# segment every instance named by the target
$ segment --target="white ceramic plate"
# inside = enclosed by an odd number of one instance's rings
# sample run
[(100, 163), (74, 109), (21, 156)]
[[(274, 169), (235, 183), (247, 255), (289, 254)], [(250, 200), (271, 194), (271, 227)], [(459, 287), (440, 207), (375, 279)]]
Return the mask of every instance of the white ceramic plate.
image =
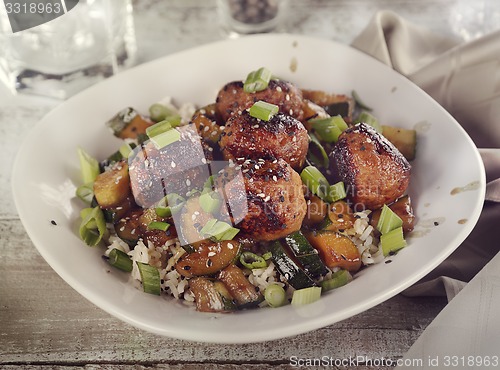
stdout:
[[(264, 35), (214, 43), (169, 56), (140, 66), (109, 79), (87, 90), (62, 104), (36, 125), (21, 147), (13, 171), (13, 190), (20, 217), (29, 235), (41, 254), (55, 271), (72, 287), (100, 308), (137, 327), (162, 335), (190, 340), (227, 343), (245, 343), (286, 337), (326, 326), (364, 311), (390, 298), (428, 273), (450, 254), (470, 233), (480, 214), (485, 188), (485, 174), (479, 154), (470, 138), (449, 114), (420, 89), (388, 67), (353, 49), (330, 41), (290, 35)], [(414, 162), (410, 191), (418, 221), (416, 236), (408, 239), (409, 246), (392, 258), (390, 264), (382, 263), (364, 270), (347, 286), (328, 293), (315, 303), (297, 308), (290, 305), (276, 309), (256, 309), (227, 314), (200, 313), (173, 300), (145, 294), (128, 283), (127, 275), (111, 268), (101, 259), (102, 249), (88, 247), (77, 237), (78, 217), (82, 204), (74, 198), (74, 191), (80, 180), (76, 149), (79, 145), (96, 157), (105, 158), (119, 146), (119, 141), (113, 137), (103, 123), (123, 107), (132, 106), (146, 113), (149, 105), (168, 95), (180, 102), (193, 102), (200, 105), (213, 102), (219, 88), (228, 81), (244, 78), (248, 72), (264, 65), (275, 74), (302, 87), (350, 94), (354, 88), (369, 106), (375, 107), (374, 114), (384, 123), (418, 129), (418, 155)], [(451, 194), (452, 189), (465, 186), (474, 182), (473, 190)]]

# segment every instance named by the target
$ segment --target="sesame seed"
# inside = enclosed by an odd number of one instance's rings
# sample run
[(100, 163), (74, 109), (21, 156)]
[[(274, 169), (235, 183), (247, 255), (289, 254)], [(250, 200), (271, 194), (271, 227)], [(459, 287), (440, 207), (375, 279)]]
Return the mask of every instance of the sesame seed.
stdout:
[(171, 167), (174, 168), (176, 167), (175, 161), (174, 163), (172, 160), (171, 165)]
[(290, 101), (290, 95), (288, 94), (286, 94), (285, 99), (286, 101)]
[(277, 177), (278, 176), (274, 175), (272, 177), (275, 182), (277, 182)]
[(228, 243), (227, 246), (229, 249), (233, 249), (234, 247), (232, 243)]
[(208, 257), (212, 257), (216, 255), (216, 253), (214, 252), (209, 252), (208, 255)]
[(281, 86), (277, 86), (276, 89), (276, 91), (281, 92), (282, 92), (282, 90)]
[(259, 194), (256, 195), (263, 198), (267, 196), (263, 193), (259, 193)]
[(268, 202), (270, 200), (270, 196), (269, 195), (264, 198), (264, 202)]

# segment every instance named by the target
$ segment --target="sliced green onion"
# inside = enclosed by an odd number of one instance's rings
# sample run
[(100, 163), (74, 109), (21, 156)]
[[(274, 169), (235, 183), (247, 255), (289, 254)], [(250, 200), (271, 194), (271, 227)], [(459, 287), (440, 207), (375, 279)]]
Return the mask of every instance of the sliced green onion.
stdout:
[(271, 259), (272, 257), (272, 252), (269, 251), (265, 253), (262, 256), (266, 261)]
[(165, 222), (157, 221), (152, 221), (154, 222), (150, 222), (147, 227), (150, 230), (156, 230), (167, 231), (170, 226), (170, 224)]
[(202, 193), (203, 192), (211, 191), (213, 189), (214, 185), (214, 176), (212, 175), (207, 178), (208, 179), (204, 182), (203, 189)]
[(383, 129), (377, 118), (370, 113), (365, 111), (362, 111), (359, 115), (357, 119), (356, 118), (355, 123), (359, 123), (362, 122), (373, 127), (377, 132), (382, 133)]
[[(320, 165), (325, 168), (329, 168), (329, 159), (325, 149), (318, 139), (313, 133), (309, 133), (310, 141), (314, 146), (314, 147), (310, 146), (308, 153), (308, 155), (313, 163)], [(315, 153), (317, 151), (313, 149), (316, 148), (319, 153), (321, 157), (322, 158), (318, 158)]]
[(339, 182), (337, 183), (329, 186), (328, 190), (328, 194), (327, 198), (328, 202), (334, 202), (338, 200), (344, 199), (347, 196), (344, 184), (343, 182)]
[(279, 111), (279, 107), (276, 105), (268, 103), (264, 101), (256, 101), (252, 106), (249, 111), (249, 114), (253, 117), (267, 122), (268, 121)]
[(180, 115), (176, 114), (166, 117), (164, 121), (168, 122), (173, 128), (180, 126), (181, 124), (182, 119)]
[(176, 113), (164, 105), (159, 103), (155, 103), (150, 106), (149, 109), (150, 118), (155, 122), (159, 122), (170, 116), (174, 115)]
[(232, 240), (236, 236), (239, 231), (239, 229), (233, 227), (227, 223), (214, 219), (210, 219), (204, 226), (200, 231), (202, 235), (203, 234), (218, 241), (227, 240)]
[(313, 129), (319, 136), (323, 141), (332, 143), (333, 142), (337, 142), (340, 134), (348, 128), (347, 124), (341, 116), (332, 116), (334, 117), (314, 119), (310, 120)]
[(146, 263), (136, 261), (137, 266), (139, 270), (140, 274), (144, 292), (152, 294), (159, 295), (161, 291), (160, 276), (159, 272), (157, 268)]
[(261, 256), (249, 251), (246, 251), (242, 252), (239, 259), (241, 264), (245, 267), (249, 269), (263, 268), (268, 266), (267, 265), (266, 260)]
[(166, 202), (166, 205), (168, 205), (172, 214), (175, 214), (182, 209), (183, 205), (186, 200), (181, 196), (175, 193), (170, 193), (164, 198)]
[(108, 257), (109, 257), (108, 261), (112, 266), (124, 271), (129, 272), (131, 272), (133, 267), (133, 263), (130, 257), (124, 252), (116, 248), (113, 248), (109, 253)]
[(122, 158), (128, 158), (131, 152), (133, 151), (133, 147), (128, 143), (125, 143), (120, 147), (119, 152), (121, 154)]
[(92, 183), (88, 183), (80, 186), (76, 189), (76, 196), (80, 199), (86, 203), (90, 205), (94, 196), (93, 185), (93, 181)]
[(162, 134), (172, 129), (172, 127), (171, 123), (165, 120), (164, 120), (146, 128), (146, 134), (147, 134), (149, 138)]
[(150, 139), (155, 145), (158, 149), (160, 149), (180, 140), (181, 135), (180, 135), (179, 131), (175, 130), (176, 129), (171, 129), (171, 130), (161, 133), (152, 137), (150, 137)]
[(222, 202), (220, 198), (219, 197), (217, 192), (212, 191), (210, 192), (202, 193), (199, 198), (199, 203), (201, 207), (205, 212), (209, 213), (213, 213), (219, 210)]
[(92, 208), (85, 208), (81, 210), (80, 215), (82, 219), (79, 229), (79, 233), (81, 238), (86, 244), (90, 246), (94, 246), (98, 244), (107, 231), (106, 226), (104, 215), (102, 211), (99, 206)]
[(372, 108), (366, 105), (360, 98), (358, 94), (354, 89), (351, 94), (357, 106), (362, 109), (368, 111), (372, 111)]
[(403, 233), (402, 226), (397, 228), (393, 230), (381, 235), (380, 240), (380, 245), (382, 249), (384, 256), (386, 256), (399, 250), (405, 247), (407, 244), (404, 238)]
[(269, 306), (274, 307), (274, 308), (279, 307), (283, 305), (287, 302), (285, 289), (279, 285), (275, 283), (272, 283), (267, 286), (264, 292), (264, 297)]
[(382, 235), (390, 231), (402, 226), (403, 222), (401, 218), (386, 205), (384, 203), (377, 225), (377, 229)]
[(312, 303), (320, 299), (322, 289), (319, 287), (309, 287), (304, 289), (295, 290), (293, 293), (291, 304), (296, 306), (299, 305), (303, 305)]
[(348, 270), (344, 270), (342, 269), (333, 273), (331, 278), (330, 279), (321, 281), (320, 286), (321, 284), (322, 291), (326, 291), (338, 288), (348, 283), (354, 279)]
[(330, 186), (327, 179), (325, 177), (316, 167), (312, 166), (306, 166), (302, 171), (300, 175), (303, 183), (308, 187), (311, 192), (317, 195), (322, 199), (326, 200), (328, 196), (328, 191)]
[(260, 67), (257, 71), (253, 71), (248, 74), (243, 87), (244, 91), (248, 93), (252, 93), (264, 90), (267, 88), (272, 76), (271, 72), (265, 67)]
[(97, 176), (100, 174), (99, 163), (98, 161), (83, 150), (82, 148), (78, 147), (77, 151), (80, 163), (81, 172), (84, 184), (86, 184), (94, 182)]
[(167, 217), (171, 217), (172, 215), (172, 211), (170, 207), (168, 206), (164, 207), (156, 207), (155, 210), (156, 214), (160, 217), (166, 218)]

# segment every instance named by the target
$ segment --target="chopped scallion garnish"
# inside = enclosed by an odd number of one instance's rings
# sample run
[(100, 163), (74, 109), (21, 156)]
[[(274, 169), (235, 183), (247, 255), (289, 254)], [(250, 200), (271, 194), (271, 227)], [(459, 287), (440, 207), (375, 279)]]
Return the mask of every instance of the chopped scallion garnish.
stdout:
[(159, 135), (168, 131), (172, 129), (172, 127), (171, 123), (165, 120), (164, 120), (146, 128), (146, 134), (147, 134), (149, 138)]
[(77, 151), (80, 163), (81, 172), (84, 184), (86, 184), (94, 182), (97, 176), (100, 174), (99, 163), (98, 161), (87, 153), (81, 148), (79, 147)]
[(179, 132), (175, 129), (171, 129), (171, 130), (166, 131), (157, 135), (150, 137), (150, 139), (155, 145), (158, 149), (164, 148), (165, 147), (175, 142), (179, 141), (181, 136)]
[(166, 222), (156, 221), (152, 221), (154, 222), (150, 222), (147, 227), (150, 230), (154, 230), (167, 231), (170, 226), (170, 224)]
[(334, 202), (343, 199), (347, 196), (344, 184), (343, 182), (339, 182), (337, 183), (329, 186), (328, 190), (328, 194), (327, 198), (329, 202)]
[(388, 206), (384, 204), (377, 224), (377, 229), (382, 235), (390, 231), (402, 226), (403, 222), (401, 218), (393, 211)]
[(267, 68), (262, 67), (257, 70), (249, 73), (244, 83), (244, 91), (248, 93), (252, 93), (264, 90), (268, 87), (269, 81), (271, 80), (272, 74)]
[(101, 240), (107, 231), (106, 226), (104, 215), (102, 211), (99, 206), (92, 208), (85, 208), (81, 210), (80, 215), (82, 219), (79, 229), (79, 233), (81, 238), (86, 244), (90, 246), (94, 246), (98, 244)]
[(362, 111), (359, 115), (355, 121), (355, 123), (359, 123), (362, 122), (374, 128), (377, 132), (382, 133), (383, 129), (377, 118), (370, 113), (365, 111)]
[(348, 270), (344, 270), (342, 269), (333, 273), (331, 278), (330, 279), (321, 281), (320, 284), (323, 291), (325, 291), (332, 290), (347, 284), (348, 283), (354, 279)]
[(210, 219), (201, 230), (200, 229), (201, 234), (205, 235), (218, 241), (227, 240), (232, 240), (236, 235), (239, 231), (239, 229), (233, 227), (227, 223), (214, 219)]
[(94, 196), (93, 186), (93, 182), (91, 183), (86, 184), (79, 186), (76, 190), (76, 196), (80, 199), (86, 203), (90, 205)]
[(402, 227), (397, 228), (392, 230), (380, 236), (380, 245), (382, 249), (384, 256), (386, 256), (399, 250), (405, 247), (407, 244), (404, 238)]
[(253, 104), (249, 111), (249, 114), (253, 117), (267, 122), (268, 121), (279, 111), (279, 107), (276, 105), (268, 103), (264, 101), (257, 101), (257, 102)]
[(279, 307), (283, 305), (287, 302), (285, 289), (279, 285), (275, 283), (272, 283), (267, 286), (264, 292), (264, 297), (269, 306), (274, 307), (274, 308)]
[(293, 293), (291, 304), (294, 305), (303, 305), (312, 303), (320, 299), (322, 289), (319, 287), (310, 287), (296, 290)]
[(199, 203), (201, 207), (205, 212), (209, 213), (213, 213), (219, 210), (222, 202), (218, 195), (218, 193), (213, 191), (209, 191), (211, 192), (206, 192), (201, 194), (199, 198)]
[(327, 179), (325, 177), (316, 167), (312, 166), (306, 166), (302, 171), (300, 175), (303, 183), (307, 186), (312, 193), (315, 194), (322, 199), (326, 199), (328, 197), (328, 193), (330, 186)]
[(144, 292), (157, 295), (160, 295), (161, 289), (160, 275), (157, 268), (146, 263), (136, 261), (137, 266), (139, 270), (143, 287)]
[(266, 260), (261, 256), (249, 251), (246, 251), (242, 252), (239, 259), (241, 264), (245, 267), (249, 269), (263, 268), (268, 266), (267, 265)]
[(156, 206), (155, 211), (157, 215), (164, 218), (173, 216), (172, 215), (172, 211), (170, 207), (168, 206), (164, 207), (157, 207)]
[(121, 154), (122, 158), (128, 158), (128, 157), (133, 150), (133, 148), (129, 143), (125, 143), (120, 147), (119, 152)]
[(108, 261), (112, 266), (124, 271), (129, 272), (131, 272), (133, 267), (133, 263), (130, 257), (124, 252), (116, 248), (113, 248), (109, 253), (108, 257), (109, 257)]
[(332, 116), (334, 117), (314, 119), (310, 120), (313, 129), (323, 141), (332, 143), (333, 142), (337, 142), (339, 135), (348, 128), (347, 124), (341, 116)]
[(150, 117), (154, 122), (159, 122), (166, 119), (169, 116), (175, 115), (175, 112), (174, 112), (166, 106), (162, 104), (158, 103), (157, 103), (150, 105), (149, 110)]

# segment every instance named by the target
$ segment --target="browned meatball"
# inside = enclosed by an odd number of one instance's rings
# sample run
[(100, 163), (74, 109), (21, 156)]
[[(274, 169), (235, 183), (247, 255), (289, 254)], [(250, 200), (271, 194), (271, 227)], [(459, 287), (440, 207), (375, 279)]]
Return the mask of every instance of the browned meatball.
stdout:
[(216, 186), (223, 191), (233, 221), (240, 230), (242, 235), (260, 241), (268, 241), (280, 238), (300, 229), (301, 225), (306, 213), (306, 207), (301, 178), (283, 159), (277, 159), (273, 161), (265, 160), (254, 160), (248, 159), (244, 161), (239, 161), (219, 174)]
[(133, 196), (138, 205), (145, 208), (150, 207), (168, 194), (175, 193), (183, 196), (194, 187), (202, 185), (208, 176), (207, 164), (211, 159), (211, 149), (201, 139), (193, 125), (186, 125), (174, 129), (180, 133), (180, 139), (158, 150), (152, 141), (148, 141), (134, 150), (134, 154), (129, 157), (129, 172)]
[(300, 121), (303, 119), (303, 102), (302, 93), (299, 89), (289, 82), (278, 80), (271, 80), (267, 88), (261, 91), (253, 93), (243, 92), (243, 81), (236, 81), (228, 83), (220, 90), (216, 99), (216, 107), (225, 122), (235, 112), (240, 112), (250, 107), (257, 101), (262, 100), (278, 106), (280, 112), (292, 116)]
[(376, 209), (399, 198), (406, 191), (410, 178), (410, 165), (404, 157), (389, 141), (370, 126), (360, 123), (350, 128), (342, 133), (331, 154), (332, 172), (337, 174), (346, 186), (349, 198), (355, 205), (359, 204), (369, 209)]
[(307, 131), (302, 123), (294, 118), (280, 113), (275, 115), (268, 122), (252, 117), (246, 110), (240, 114), (236, 114), (230, 117), (226, 123), (224, 132), (221, 137), (219, 144), (225, 159), (248, 158), (258, 159), (263, 158), (271, 159), (282, 158), (296, 170), (300, 169), (303, 165), (305, 161), (309, 144), (309, 139)]

